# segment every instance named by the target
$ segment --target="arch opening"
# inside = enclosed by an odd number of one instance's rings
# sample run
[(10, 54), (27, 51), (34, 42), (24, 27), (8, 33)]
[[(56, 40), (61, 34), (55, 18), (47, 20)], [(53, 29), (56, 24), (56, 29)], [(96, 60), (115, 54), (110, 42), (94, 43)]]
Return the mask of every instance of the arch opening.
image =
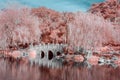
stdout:
[(44, 51), (41, 51), (41, 58), (44, 58), (45, 54)]
[(61, 53), (59, 51), (56, 53), (58, 57), (59, 55), (60, 57)]
[(53, 57), (53, 52), (52, 51), (48, 51), (48, 60), (51, 60)]

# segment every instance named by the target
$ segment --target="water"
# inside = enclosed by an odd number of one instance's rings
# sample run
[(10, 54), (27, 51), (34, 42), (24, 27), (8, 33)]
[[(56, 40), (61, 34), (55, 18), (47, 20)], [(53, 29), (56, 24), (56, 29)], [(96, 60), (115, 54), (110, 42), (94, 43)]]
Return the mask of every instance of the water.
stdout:
[[(56, 67), (41, 66), (35, 65), (30, 66), (29, 64), (25, 64), (24, 62), (20, 61), (15, 61), (11, 59), (6, 59), (0, 58), (0, 79), (3, 80), (119, 80), (120, 78), (120, 67), (119, 67), (115, 69), (111, 67), (107, 66), (101, 67), (103, 66), (94, 66), (90, 68), (88, 68), (84, 66), (80, 65), (82, 66), (67, 64), (63, 64), (62, 66)], [(56, 64), (58, 64), (57, 62)]]
[(32, 7), (38, 7), (42, 6), (58, 11), (65, 11), (63, 12), (68, 11), (68, 12), (73, 11), (71, 12), (80, 11), (87, 11), (92, 4), (95, 3), (99, 2), (103, 2), (105, 0), (0, 0), (0, 4), (1, 6), (0, 7), (3, 8), (4, 4), (7, 4), (5, 3), (9, 2), (14, 4), (15, 2), (25, 5)]

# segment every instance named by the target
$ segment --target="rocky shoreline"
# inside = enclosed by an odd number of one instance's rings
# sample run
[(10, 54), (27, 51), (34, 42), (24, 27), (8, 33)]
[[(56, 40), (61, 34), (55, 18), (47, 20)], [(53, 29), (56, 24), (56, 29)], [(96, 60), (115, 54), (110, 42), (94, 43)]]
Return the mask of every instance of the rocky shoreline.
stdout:
[[(0, 51), (0, 55), (1, 53), (0, 57), (11, 59), (13, 61), (22, 61), (23, 63), (27, 63), (27, 64), (29, 63), (34, 64), (32, 63), (39, 64), (39, 62), (44, 60), (45, 58), (45, 61), (49, 63), (49, 61), (55, 62), (54, 61), (62, 62), (62, 64), (69, 64), (73, 65), (75, 63), (79, 63), (77, 64), (83, 63), (87, 64), (87, 67), (99, 65), (105, 65), (115, 67), (113, 68), (120, 67), (120, 51), (112, 52), (101, 53), (89, 51), (88, 50), (81, 52), (80, 51), (76, 53), (72, 54), (65, 54), (64, 51), (59, 51), (58, 49), (57, 47), (58, 52), (57, 50), (57, 52), (55, 51), (54, 53), (54, 50), (56, 50), (56, 48), (51, 49), (50, 50), (48, 46), (48, 50), (46, 48), (46, 51), (52, 51), (51, 52), (51, 54), (44, 52), (44, 53), (43, 55), (40, 49), (39, 52), (35, 48), (31, 50), (29, 50), (29, 49), (25, 51), (26, 50), (20, 50), (6, 51), (8, 50), (4, 51)], [(44, 64), (44, 62), (40, 63), (43, 64)], [(46, 56), (48, 57), (45, 57)]]

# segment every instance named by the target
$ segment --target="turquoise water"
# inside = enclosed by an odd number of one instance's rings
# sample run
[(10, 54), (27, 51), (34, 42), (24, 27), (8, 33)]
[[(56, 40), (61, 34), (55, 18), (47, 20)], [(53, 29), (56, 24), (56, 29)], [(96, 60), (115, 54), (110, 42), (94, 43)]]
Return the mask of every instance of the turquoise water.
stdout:
[(87, 11), (91, 5), (91, 4), (99, 2), (103, 2), (105, 0), (0, 0), (0, 4), (1, 6), (0, 7), (3, 8), (3, 4), (7, 4), (5, 3), (10, 2), (14, 4), (14, 2), (18, 2), (18, 3), (32, 7), (36, 7), (45, 6), (45, 7), (59, 11), (65, 11), (63, 12), (68, 11), (73, 11), (71, 12), (78, 11)]

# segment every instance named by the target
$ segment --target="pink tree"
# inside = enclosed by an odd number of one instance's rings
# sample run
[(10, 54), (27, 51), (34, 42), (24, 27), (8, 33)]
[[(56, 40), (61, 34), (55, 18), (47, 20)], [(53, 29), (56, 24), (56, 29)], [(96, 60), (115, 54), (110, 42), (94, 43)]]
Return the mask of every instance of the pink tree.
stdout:
[(36, 8), (32, 9), (33, 15), (34, 13), (37, 17), (38, 16), (40, 24), (41, 22), (40, 26), (39, 26), (42, 32), (42, 41), (46, 43), (66, 43), (66, 33), (67, 23), (73, 20), (73, 14), (71, 13), (62, 13), (49, 9), (48, 9), (44, 7), (39, 7), (41, 8)]
[(38, 18), (31, 14), (31, 10), (27, 8), (6, 8), (8, 9), (1, 10), (0, 13), (0, 47), (3, 49), (7, 48), (9, 46), (16, 46), (20, 44), (31, 43), (37, 42), (37, 44), (40, 40), (41, 34), (41, 32), (39, 28), (39, 22)]
[(80, 47), (79, 46), (84, 48), (87, 49), (95, 49), (99, 47), (101, 47), (107, 44), (112, 43), (120, 43), (120, 36), (119, 38), (120, 33), (116, 32), (116, 30), (115, 30), (113, 25), (109, 22), (100, 17), (97, 16), (89, 13), (81, 13), (79, 12), (75, 14), (75, 21), (74, 19), (73, 23), (69, 23), (68, 26), (68, 38), (69, 44), (72, 48), (76, 46), (76, 47)]

